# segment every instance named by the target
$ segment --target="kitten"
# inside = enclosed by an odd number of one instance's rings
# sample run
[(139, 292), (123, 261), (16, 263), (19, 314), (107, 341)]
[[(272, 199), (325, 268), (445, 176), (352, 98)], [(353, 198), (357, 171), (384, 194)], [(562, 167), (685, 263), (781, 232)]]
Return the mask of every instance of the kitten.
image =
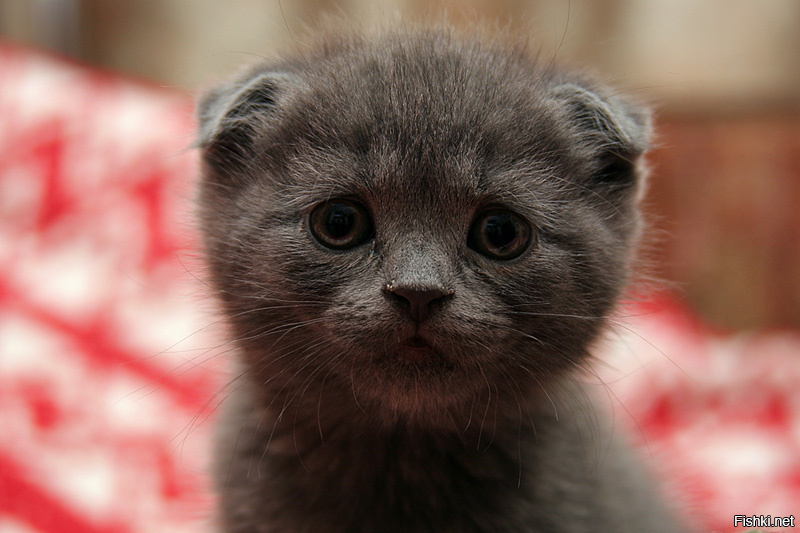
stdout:
[(301, 54), (259, 65), (235, 81), (208, 93), (199, 104), (203, 174), (199, 203), (210, 274), (233, 332), (240, 370), (223, 416), (215, 467), (223, 532), (654, 532), (679, 530), (626, 450), (575, 379), (624, 287), (639, 216), (635, 206), (640, 179), (637, 162), (648, 146), (648, 114), (581, 77), (536, 63), (522, 48), (439, 32), (397, 32), (374, 38), (350, 36), (327, 40)]

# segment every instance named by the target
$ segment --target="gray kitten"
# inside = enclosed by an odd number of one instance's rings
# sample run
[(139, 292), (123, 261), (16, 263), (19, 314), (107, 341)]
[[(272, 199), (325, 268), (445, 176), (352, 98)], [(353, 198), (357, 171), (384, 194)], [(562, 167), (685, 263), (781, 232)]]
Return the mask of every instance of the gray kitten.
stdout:
[(648, 115), (583, 78), (538, 64), (521, 48), (433, 31), (388, 33), (376, 39), (352, 36), (329, 39), (302, 54), (263, 64), (206, 95), (199, 104), (203, 173), (199, 206), (210, 272), (233, 333), (241, 374), (233, 381), (217, 454), (216, 482), (221, 499), (221, 527), (224, 532), (653, 532), (678, 530), (609, 423), (596, 413), (576, 377), (624, 287), (637, 224), (638, 159), (648, 146)]

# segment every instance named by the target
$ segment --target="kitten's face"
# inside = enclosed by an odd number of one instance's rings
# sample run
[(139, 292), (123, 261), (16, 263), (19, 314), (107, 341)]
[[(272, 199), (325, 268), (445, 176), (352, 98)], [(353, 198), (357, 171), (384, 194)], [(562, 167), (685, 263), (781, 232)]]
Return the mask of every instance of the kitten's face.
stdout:
[(364, 404), (410, 413), (454, 407), (487, 390), (512, 389), (526, 394), (581, 360), (624, 284), (629, 242), (634, 231), (635, 160), (645, 145), (645, 121), (625, 106), (582, 88), (579, 82), (538, 70), (522, 56), (472, 44), (456, 44), (437, 35), (331, 47), (300, 60), (268, 66), (206, 98), (201, 110), (206, 166), (201, 201), (209, 262), (248, 366), (268, 386), (293, 387), (317, 380), (350, 389)]

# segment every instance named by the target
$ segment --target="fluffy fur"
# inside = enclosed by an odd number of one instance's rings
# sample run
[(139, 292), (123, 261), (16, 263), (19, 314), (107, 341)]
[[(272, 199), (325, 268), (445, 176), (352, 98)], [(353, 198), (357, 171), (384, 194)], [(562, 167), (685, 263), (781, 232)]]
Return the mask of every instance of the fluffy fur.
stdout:
[[(208, 94), (199, 102), (200, 143), (203, 153), (200, 211), (210, 273), (233, 333), (239, 367), (220, 432), (216, 475), (224, 532), (440, 531), (445, 532), (651, 532), (676, 530), (647, 481), (574, 378), (623, 289), (637, 229), (638, 158), (648, 149), (648, 115), (579, 76), (538, 64), (524, 49), (443, 32), (397, 32), (375, 37), (330, 38), (304, 52), (258, 66)], [(529, 222), (534, 237), (520, 256), (502, 261), (478, 253), (467, 241), (477, 216), (493, 205), (510, 210)], [(365, 206), (375, 231), (363, 244), (342, 251), (324, 247), (314, 236), (308, 220), (315, 208), (331, 199), (348, 199)], [(438, 290), (423, 319), (413, 317), (397, 286)], [(423, 348), (408, 349), (409, 339), (424, 339)]]

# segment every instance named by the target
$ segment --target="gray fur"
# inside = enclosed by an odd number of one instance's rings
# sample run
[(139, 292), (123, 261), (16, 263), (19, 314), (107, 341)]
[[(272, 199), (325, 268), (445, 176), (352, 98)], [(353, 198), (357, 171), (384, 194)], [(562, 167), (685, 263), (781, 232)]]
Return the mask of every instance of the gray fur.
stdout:
[[(521, 49), (440, 32), (396, 32), (373, 39), (350, 37), (328, 40), (302, 54), (261, 65), (207, 95), (198, 106), (204, 170), (199, 205), (211, 277), (231, 326), (240, 370), (222, 418), (215, 479), (221, 499), (221, 527), (224, 532), (640, 532), (677, 531), (644, 475), (575, 379), (623, 289), (637, 229), (637, 161), (649, 145), (648, 115), (579, 76), (542, 67)], [(512, 260), (489, 259), (467, 246), (467, 236), (476, 214), (491, 204), (509, 208), (530, 222), (536, 235), (529, 249)], [(353, 249), (331, 250), (318, 243), (309, 230), (309, 213), (332, 197), (356, 200), (366, 207), (374, 223), (374, 237)], [(403, 357), (401, 344), (417, 333), (432, 346), (419, 361)], [(436, 295), (415, 321), (403, 305), (406, 292)]]

